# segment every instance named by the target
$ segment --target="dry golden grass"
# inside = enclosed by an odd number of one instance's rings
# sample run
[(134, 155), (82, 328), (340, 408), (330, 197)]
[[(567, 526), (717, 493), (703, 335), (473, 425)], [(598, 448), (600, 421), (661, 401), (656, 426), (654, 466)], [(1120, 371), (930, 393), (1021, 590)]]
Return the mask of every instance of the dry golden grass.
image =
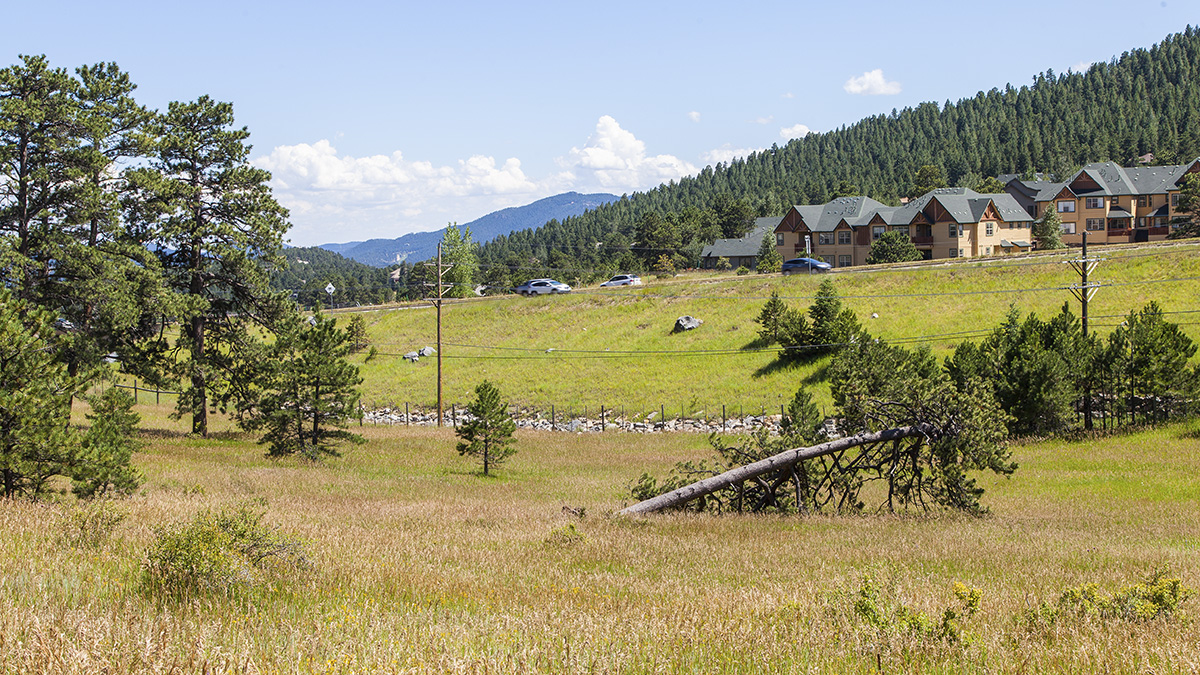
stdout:
[[(334, 673), (412, 672), (693, 673), (990, 672), (1200, 672), (1200, 629), (1194, 621), (1066, 621), (1042, 633), (1023, 630), (1013, 619), (1069, 587), (1095, 581), (1111, 592), (1166, 564), (1190, 587), (1200, 586), (1200, 461), (1195, 424), (1098, 441), (1040, 443), (1015, 448), (1022, 468), (1009, 480), (985, 477), (990, 517), (717, 517), (677, 514), (631, 520), (608, 515), (622, 504), (623, 485), (646, 469), (660, 474), (676, 461), (707, 453), (703, 436), (520, 434), (517, 454), (497, 477), (485, 478), (454, 452), (451, 430), (385, 427), (363, 429), (370, 442), (324, 464), (266, 460), (251, 440), (231, 433), (208, 442), (190, 438), (154, 408), (144, 408), (151, 445), (136, 459), (149, 480), (139, 495), (119, 505), (129, 516), (100, 549), (74, 549), (61, 538), (71, 504), (0, 503), (0, 672), (109, 673), (160, 672)], [(229, 506), (248, 499), (266, 499), (267, 520), (307, 539), (318, 564), (312, 576), (225, 596), (170, 600), (149, 595), (139, 585), (140, 565), (156, 525), (190, 518), (202, 508)], [(957, 581), (983, 590), (982, 609), (962, 624), (973, 639), (965, 645), (895, 634), (883, 640), (855, 619), (852, 595), (869, 572), (903, 603), (938, 620)], [(564, 512), (563, 506), (587, 508), (582, 520)]]

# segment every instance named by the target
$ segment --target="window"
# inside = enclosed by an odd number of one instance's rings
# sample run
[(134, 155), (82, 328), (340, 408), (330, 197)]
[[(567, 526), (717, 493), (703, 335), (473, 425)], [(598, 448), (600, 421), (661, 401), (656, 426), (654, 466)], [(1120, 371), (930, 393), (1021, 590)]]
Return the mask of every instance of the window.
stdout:
[(994, 233), (994, 223), (989, 222), (985, 224), (985, 235), (991, 237)]
[(872, 240), (878, 240), (883, 234), (886, 230), (886, 226), (872, 226)]
[(963, 257), (964, 255), (964, 249), (960, 248), (959, 250), (958, 248), (958, 257)]
[(832, 245), (834, 240), (834, 235), (830, 232), (823, 232), (818, 234), (818, 241), (819, 245)]
[(1086, 221), (1086, 229), (1089, 231), (1101, 231), (1105, 229), (1105, 220), (1102, 218), (1088, 218)]
[(958, 257), (958, 255), (959, 249), (957, 249), (951, 248), (950, 250), (949, 248), (949, 253), (948, 257), (953, 258)]
[(776, 247), (780, 247), (784, 245), (784, 235), (781, 233), (775, 234)]
[(959, 228), (957, 224), (950, 224), (948, 229), (949, 237), (954, 238), (959, 235)]
[(1150, 199), (1149, 195), (1139, 195), (1137, 198), (1137, 206), (1141, 207), (1150, 205)]
[(989, 255), (988, 256), (992, 255), (992, 247), (989, 246), (985, 248), (985, 255)]
[(840, 231), (837, 233), (838, 237), (838, 245), (850, 245), (852, 242), (852, 233), (849, 231)]
[(1062, 200), (1057, 202), (1057, 209), (1059, 213), (1074, 213), (1076, 209), (1076, 204), (1074, 200)]
[(893, 227), (893, 231), (897, 231), (905, 236), (910, 236), (909, 226), (905, 225), (906, 226), (897, 226)]
[(1146, 217), (1138, 217), (1136, 223), (1137, 228), (1146, 228)]
[(1104, 197), (1089, 197), (1085, 199), (1085, 204), (1086, 208), (1091, 209), (1104, 209)]
[(1067, 234), (1076, 234), (1076, 223), (1072, 221), (1070, 222), (1061, 222), (1062, 233)]
[(845, 267), (852, 266), (852, 255), (838, 255), (838, 267)]
[(1179, 204), (1179, 193), (1175, 193), (1171, 195), (1171, 201), (1170, 199), (1172, 209), (1177, 209)]

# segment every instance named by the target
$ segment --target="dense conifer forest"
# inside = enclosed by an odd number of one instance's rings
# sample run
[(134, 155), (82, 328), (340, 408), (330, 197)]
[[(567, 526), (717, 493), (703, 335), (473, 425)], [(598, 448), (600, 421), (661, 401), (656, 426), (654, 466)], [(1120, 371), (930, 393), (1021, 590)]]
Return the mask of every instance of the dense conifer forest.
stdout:
[(1086, 72), (1058, 74), (1050, 70), (1035, 76), (1027, 86), (995, 88), (955, 102), (928, 103), (867, 118), (847, 127), (807, 136), (730, 162), (707, 167), (697, 175), (634, 194), (575, 217), (502, 236), (480, 247), (481, 266), (497, 277), (563, 276), (592, 277), (617, 269), (645, 270), (659, 268), (664, 253), (675, 266), (693, 266), (721, 201), (748, 204), (759, 216), (780, 215), (792, 204), (821, 203), (837, 196), (861, 193), (894, 205), (911, 187), (918, 168), (927, 164), (939, 167), (950, 184), (975, 188), (994, 175), (1048, 172), (1061, 176), (1088, 162), (1111, 160), (1128, 166), (1147, 153), (1153, 153), (1157, 164), (1177, 163), (1200, 155), (1200, 29), (1189, 27), (1148, 49), (1137, 49), (1089, 67)]

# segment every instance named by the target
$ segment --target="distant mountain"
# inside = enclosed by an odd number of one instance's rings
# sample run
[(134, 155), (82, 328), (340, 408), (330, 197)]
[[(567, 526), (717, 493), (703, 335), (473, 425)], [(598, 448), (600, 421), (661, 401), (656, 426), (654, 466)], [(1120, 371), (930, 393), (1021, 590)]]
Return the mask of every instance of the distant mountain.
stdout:
[[(540, 227), (552, 220), (561, 220), (617, 200), (619, 196), (608, 194), (584, 194), (570, 192), (539, 200), (525, 206), (502, 209), (460, 226), (460, 228), (470, 228), (473, 242), (484, 243), (500, 235), (506, 235), (514, 231)], [(414, 262), (436, 257), (437, 244), (442, 240), (443, 230), (408, 234), (395, 239), (376, 239), (360, 242), (322, 244), (319, 248), (335, 252), (362, 263), (378, 267), (387, 267), (403, 261)]]

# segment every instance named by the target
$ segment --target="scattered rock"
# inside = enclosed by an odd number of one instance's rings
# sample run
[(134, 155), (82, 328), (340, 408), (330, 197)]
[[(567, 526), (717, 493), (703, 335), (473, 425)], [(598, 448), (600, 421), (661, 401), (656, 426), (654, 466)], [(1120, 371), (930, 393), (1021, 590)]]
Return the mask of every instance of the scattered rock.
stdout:
[(404, 354), (403, 357), (404, 359), (415, 363), (415, 362), (419, 361), (420, 355), (417, 351), (412, 351)]
[(703, 321), (689, 315), (685, 315), (678, 318), (674, 327), (673, 332), (682, 332), (695, 329), (702, 325)]

